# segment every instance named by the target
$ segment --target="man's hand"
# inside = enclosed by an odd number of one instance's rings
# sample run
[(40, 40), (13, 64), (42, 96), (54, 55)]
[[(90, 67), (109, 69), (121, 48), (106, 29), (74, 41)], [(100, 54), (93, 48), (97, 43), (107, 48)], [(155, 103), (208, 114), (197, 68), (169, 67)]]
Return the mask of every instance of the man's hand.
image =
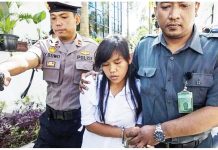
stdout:
[(155, 130), (155, 126), (150, 125), (146, 125), (141, 128), (137, 127), (132, 128), (132, 130), (130, 130), (126, 131), (126, 136), (128, 140), (128, 144), (132, 147), (142, 148), (145, 147), (149, 146), (153, 146), (157, 144), (158, 144), (154, 139), (153, 135)]
[(84, 84), (90, 84), (89, 81), (85, 80), (85, 78), (91, 75), (92, 75), (95, 80), (97, 73), (98, 75), (98, 72), (92, 71), (89, 72), (85, 73), (82, 73), (81, 78), (79, 85), (79, 89), (82, 94), (84, 94), (84, 91), (82, 90), (88, 90), (87, 86)]

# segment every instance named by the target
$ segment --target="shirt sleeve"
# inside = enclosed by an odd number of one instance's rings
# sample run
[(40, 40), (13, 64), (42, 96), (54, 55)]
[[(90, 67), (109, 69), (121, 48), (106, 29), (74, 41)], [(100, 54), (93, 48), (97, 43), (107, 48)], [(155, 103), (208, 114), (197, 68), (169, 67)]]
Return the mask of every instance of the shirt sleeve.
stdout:
[(95, 122), (96, 122), (95, 114), (97, 110), (97, 105), (96, 88), (96, 79), (95, 81), (91, 75), (85, 79), (91, 83), (89, 84), (87, 84), (88, 90), (85, 90), (83, 95), (81, 92), (80, 97), (81, 113), (81, 121), (82, 125), (89, 125)]
[(35, 54), (36, 54), (39, 59), (39, 66), (37, 66), (37, 68), (41, 68), (40, 67), (43, 61), (43, 53), (41, 49), (41, 45), (39, 40), (36, 44), (32, 45), (30, 49), (27, 51)]
[(215, 58), (217, 58), (215, 68), (213, 74), (213, 84), (208, 90), (206, 105), (209, 106), (218, 106), (218, 56)]

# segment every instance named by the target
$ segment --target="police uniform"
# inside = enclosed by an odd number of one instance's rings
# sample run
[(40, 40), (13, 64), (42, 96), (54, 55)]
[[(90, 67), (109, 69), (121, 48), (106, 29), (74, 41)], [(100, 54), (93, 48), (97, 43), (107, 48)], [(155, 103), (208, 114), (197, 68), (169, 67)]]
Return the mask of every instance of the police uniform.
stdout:
[[(192, 36), (187, 42), (186, 45), (174, 54), (172, 54), (168, 48), (163, 36), (162, 33), (158, 36), (148, 36), (142, 39), (139, 43), (134, 54), (133, 62), (136, 66), (137, 70), (137, 74), (141, 82), (141, 95), (143, 111), (143, 124), (148, 125), (161, 123), (181, 117), (187, 114), (185, 114), (178, 112), (178, 101), (177, 94), (184, 89), (184, 84), (186, 80), (184, 74), (191, 71), (192, 77), (187, 82), (187, 89), (193, 93), (193, 103), (194, 111), (206, 106), (218, 106), (218, 39), (216, 36), (206, 35), (201, 35), (197, 32), (195, 24)], [(170, 147), (212, 147), (212, 137), (209, 129), (209, 131), (197, 135), (168, 139), (165, 143), (169, 144)], [(159, 144), (158, 147), (166, 147), (166, 144)]]
[(79, 84), (82, 73), (93, 69), (94, 55), (95, 51), (97, 48), (97, 43), (90, 39), (82, 36), (77, 33), (76, 37), (74, 41), (70, 43), (63, 43), (57, 38), (50, 38), (43, 40), (38, 41), (35, 45), (33, 45), (29, 51), (35, 53), (39, 57), (40, 63), (39, 69), (40, 67), (43, 72), (43, 78), (47, 83), (46, 111), (42, 115), (40, 118), (40, 129), (38, 138), (34, 147), (81, 147), (82, 138), (84, 129), (81, 125), (80, 118), (81, 116), (79, 98)]

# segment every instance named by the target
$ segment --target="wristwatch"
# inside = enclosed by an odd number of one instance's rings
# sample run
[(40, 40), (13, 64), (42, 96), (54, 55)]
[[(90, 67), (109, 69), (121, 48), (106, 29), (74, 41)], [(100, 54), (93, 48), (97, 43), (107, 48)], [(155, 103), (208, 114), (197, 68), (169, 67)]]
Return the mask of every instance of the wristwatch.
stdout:
[(155, 128), (154, 135), (153, 135), (155, 140), (158, 142), (164, 142), (165, 140), (165, 135), (161, 127), (161, 124), (160, 123), (156, 125)]

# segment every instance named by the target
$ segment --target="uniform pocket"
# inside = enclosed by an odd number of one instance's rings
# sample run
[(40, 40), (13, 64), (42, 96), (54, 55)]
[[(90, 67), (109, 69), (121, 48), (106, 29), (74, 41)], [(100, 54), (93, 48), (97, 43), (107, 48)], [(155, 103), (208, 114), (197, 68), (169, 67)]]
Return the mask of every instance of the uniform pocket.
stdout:
[(194, 74), (193, 72), (192, 77), (188, 82), (187, 86), (188, 90), (189, 91), (193, 93), (193, 100), (194, 108), (197, 109), (205, 105), (206, 101), (208, 88), (212, 86), (213, 82), (213, 75), (211, 74), (195, 73)]
[(153, 77), (155, 75), (156, 69), (157, 68), (140, 67), (138, 71), (138, 75), (142, 77), (144, 76), (147, 77)]
[(82, 70), (86, 70), (89, 71), (93, 70), (93, 63), (91, 62), (81, 61), (77, 61), (76, 64), (76, 69)]
[(60, 61), (54, 60), (46, 60), (44, 64), (43, 65), (43, 79), (49, 82), (58, 83), (59, 83), (60, 79), (59, 80), (60, 76), (60, 68), (61, 64)]
[(156, 70), (158, 70), (154, 67), (140, 67), (138, 71), (139, 72), (137, 72), (140, 77), (141, 87), (141, 93), (144, 93), (146, 95), (154, 95), (154, 94), (156, 95), (154, 87), (152, 84), (155, 79)]
[(74, 79), (73, 80), (75, 84), (79, 84), (81, 77), (82, 72), (84, 72), (89, 71), (93, 69), (93, 63), (88, 61), (76, 61), (76, 67), (75, 65), (76, 68), (74, 74)]

